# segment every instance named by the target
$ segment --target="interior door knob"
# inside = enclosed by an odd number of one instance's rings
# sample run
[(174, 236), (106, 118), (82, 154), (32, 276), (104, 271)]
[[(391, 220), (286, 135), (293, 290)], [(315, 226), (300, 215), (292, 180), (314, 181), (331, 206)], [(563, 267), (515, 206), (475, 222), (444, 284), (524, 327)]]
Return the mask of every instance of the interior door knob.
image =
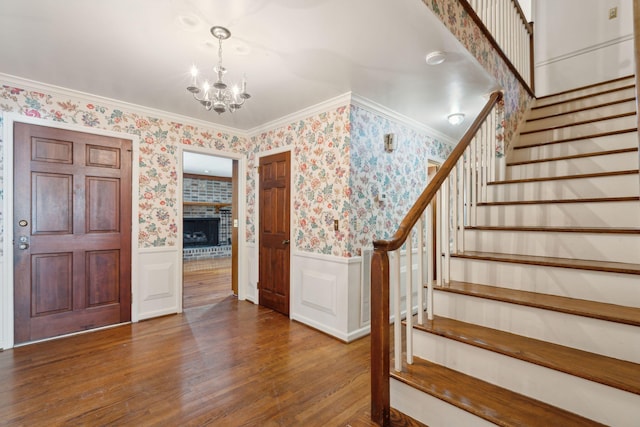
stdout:
[(283, 245), (288, 245), (290, 242), (290, 240), (288, 239), (284, 240), (282, 242)]

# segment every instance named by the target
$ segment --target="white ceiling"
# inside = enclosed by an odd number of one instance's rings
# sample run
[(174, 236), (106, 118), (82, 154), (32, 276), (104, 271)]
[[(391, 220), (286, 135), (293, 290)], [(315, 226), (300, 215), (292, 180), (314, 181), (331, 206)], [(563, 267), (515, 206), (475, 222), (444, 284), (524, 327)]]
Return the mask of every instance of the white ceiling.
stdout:
[[(0, 9), (0, 72), (207, 121), (245, 131), (252, 131), (270, 122), (350, 91), (457, 139), (485, 102), (484, 97), (496, 84), (420, 0), (18, 0), (3, 0)], [(251, 98), (241, 111), (221, 115), (203, 110), (186, 91), (190, 68), (194, 63), (204, 72), (217, 63), (217, 40), (210, 35), (209, 27), (222, 24), (232, 32), (231, 38), (223, 43), (223, 59), (229, 81), (239, 81), (245, 73)], [(426, 66), (425, 55), (434, 50), (447, 51), (449, 60), (439, 66)], [(460, 111), (469, 117), (461, 127), (453, 128), (446, 121), (447, 114)]]

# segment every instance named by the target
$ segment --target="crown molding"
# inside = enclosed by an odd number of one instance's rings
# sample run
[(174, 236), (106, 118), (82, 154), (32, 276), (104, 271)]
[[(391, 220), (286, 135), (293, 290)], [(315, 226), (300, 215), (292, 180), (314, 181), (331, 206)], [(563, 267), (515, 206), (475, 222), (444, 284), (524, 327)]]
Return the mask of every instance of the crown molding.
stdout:
[(350, 92), (345, 93), (292, 113), (274, 120), (252, 128), (247, 131), (250, 138), (258, 135), (263, 132), (286, 126), (296, 121), (301, 120), (320, 113), (323, 113), (336, 108), (349, 105), (352, 98), (352, 93)]
[(350, 102), (354, 105), (380, 115), (396, 122), (398, 122), (414, 130), (427, 134), (451, 145), (456, 145), (458, 141), (454, 140), (449, 136), (426, 125), (416, 120), (399, 113), (384, 106), (376, 102), (355, 94), (354, 93)]
[(14, 86), (18, 88), (39, 91), (45, 93), (51, 92), (92, 103), (100, 102), (113, 108), (126, 109), (135, 113), (182, 123), (186, 123), (246, 138), (250, 138), (258, 135), (263, 132), (278, 128), (320, 113), (326, 112), (336, 108), (352, 104), (401, 123), (415, 130), (426, 133), (443, 141), (452, 144), (456, 143), (452, 138), (415, 120), (394, 111), (382, 105), (361, 96), (348, 92), (329, 99), (253, 128), (246, 131), (186, 116), (123, 101), (32, 80), (3, 73), (0, 73), (0, 82)]
[(0, 81), (6, 84), (13, 85), (18, 88), (44, 92), (53, 92), (59, 95), (68, 96), (73, 98), (77, 98), (90, 103), (102, 103), (106, 105), (120, 109), (127, 109), (134, 113), (145, 115), (156, 118), (160, 118), (176, 122), (192, 124), (199, 127), (203, 127), (245, 138), (250, 137), (246, 131), (198, 119), (144, 106), (84, 92), (49, 84), (31, 80), (24, 78), (3, 73), (0, 73)]

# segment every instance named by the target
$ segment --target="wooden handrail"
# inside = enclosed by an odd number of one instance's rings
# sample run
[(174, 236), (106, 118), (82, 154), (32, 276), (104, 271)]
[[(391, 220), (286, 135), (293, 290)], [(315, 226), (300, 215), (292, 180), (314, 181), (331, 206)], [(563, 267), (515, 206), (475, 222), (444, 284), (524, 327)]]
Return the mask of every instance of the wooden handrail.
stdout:
[(493, 108), (502, 98), (502, 92), (496, 91), (491, 94), (488, 102), (457, 145), (442, 165), (434, 177), (404, 218), (400, 224), (398, 229), (391, 240), (378, 240), (373, 242), (374, 249), (378, 249), (386, 251), (392, 251), (398, 249), (405, 241), (414, 226), (441, 186), (444, 181), (458, 161)]
[(407, 239), (412, 229), (437, 193), (443, 183), (474, 138), (476, 134), (498, 102), (502, 99), (502, 92), (496, 91), (491, 94), (487, 103), (460, 141), (446, 160), (402, 221), (391, 240), (378, 240), (373, 242), (374, 250), (371, 262), (371, 294), (370, 298), (371, 320), (371, 412), (372, 420), (382, 427), (390, 426), (390, 330), (389, 326), (390, 312), (390, 294), (389, 259), (388, 252), (400, 248)]
[(513, 0), (514, 4), (519, 15), (530, 37), (531, 36), (533, 35), (533, 30), (532, 23), (528, 22), (528, 21), (520, 5), (518, 0)]
[[(535, 94), (533, 90), (534, 84), (534, 74), (532, 73), (530, 77), (531, 81), (531, 87), (526, 81), (508, 57), (484, 23), (467, 0), (458, 0), (465, 11), (473, 20), (494, 48), (498, 54), (504, 61), (509, 69), (523, 86), (530, 96), (535, 98)], [(519, 3), (515, 1), (521, 18), (524, 18), (524, 25), (529, 35), (530, 43), (533, 43), (533, 23), (527, 23)], [(531, 44), (530, 57), (531, 55), (531, 64), (533, 64), (533, 44)], [(530, 72), (534, 68), (530, 67)]]

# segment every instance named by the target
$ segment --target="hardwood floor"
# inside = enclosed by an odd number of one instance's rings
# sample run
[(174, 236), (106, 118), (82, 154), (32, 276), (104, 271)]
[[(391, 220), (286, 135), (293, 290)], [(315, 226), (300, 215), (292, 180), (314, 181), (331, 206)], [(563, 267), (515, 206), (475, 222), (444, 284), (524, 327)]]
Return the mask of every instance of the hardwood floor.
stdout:
[(343, 343), (270, 310), (229, 296), (212, 305), (187, 310), (181, 314), (21, 347), (0, 353), (0, 424), (33, 426), (52, 425), (273, 426), (367, 426), (369, 409), (369, 338), (364, 338), (350, 344)]
[(232, 295), (231, 284), (231, 257), (192, 261), (187, 261), (183, 262), (183, 308), (185, 309), (203, 306), (216, 303)]

